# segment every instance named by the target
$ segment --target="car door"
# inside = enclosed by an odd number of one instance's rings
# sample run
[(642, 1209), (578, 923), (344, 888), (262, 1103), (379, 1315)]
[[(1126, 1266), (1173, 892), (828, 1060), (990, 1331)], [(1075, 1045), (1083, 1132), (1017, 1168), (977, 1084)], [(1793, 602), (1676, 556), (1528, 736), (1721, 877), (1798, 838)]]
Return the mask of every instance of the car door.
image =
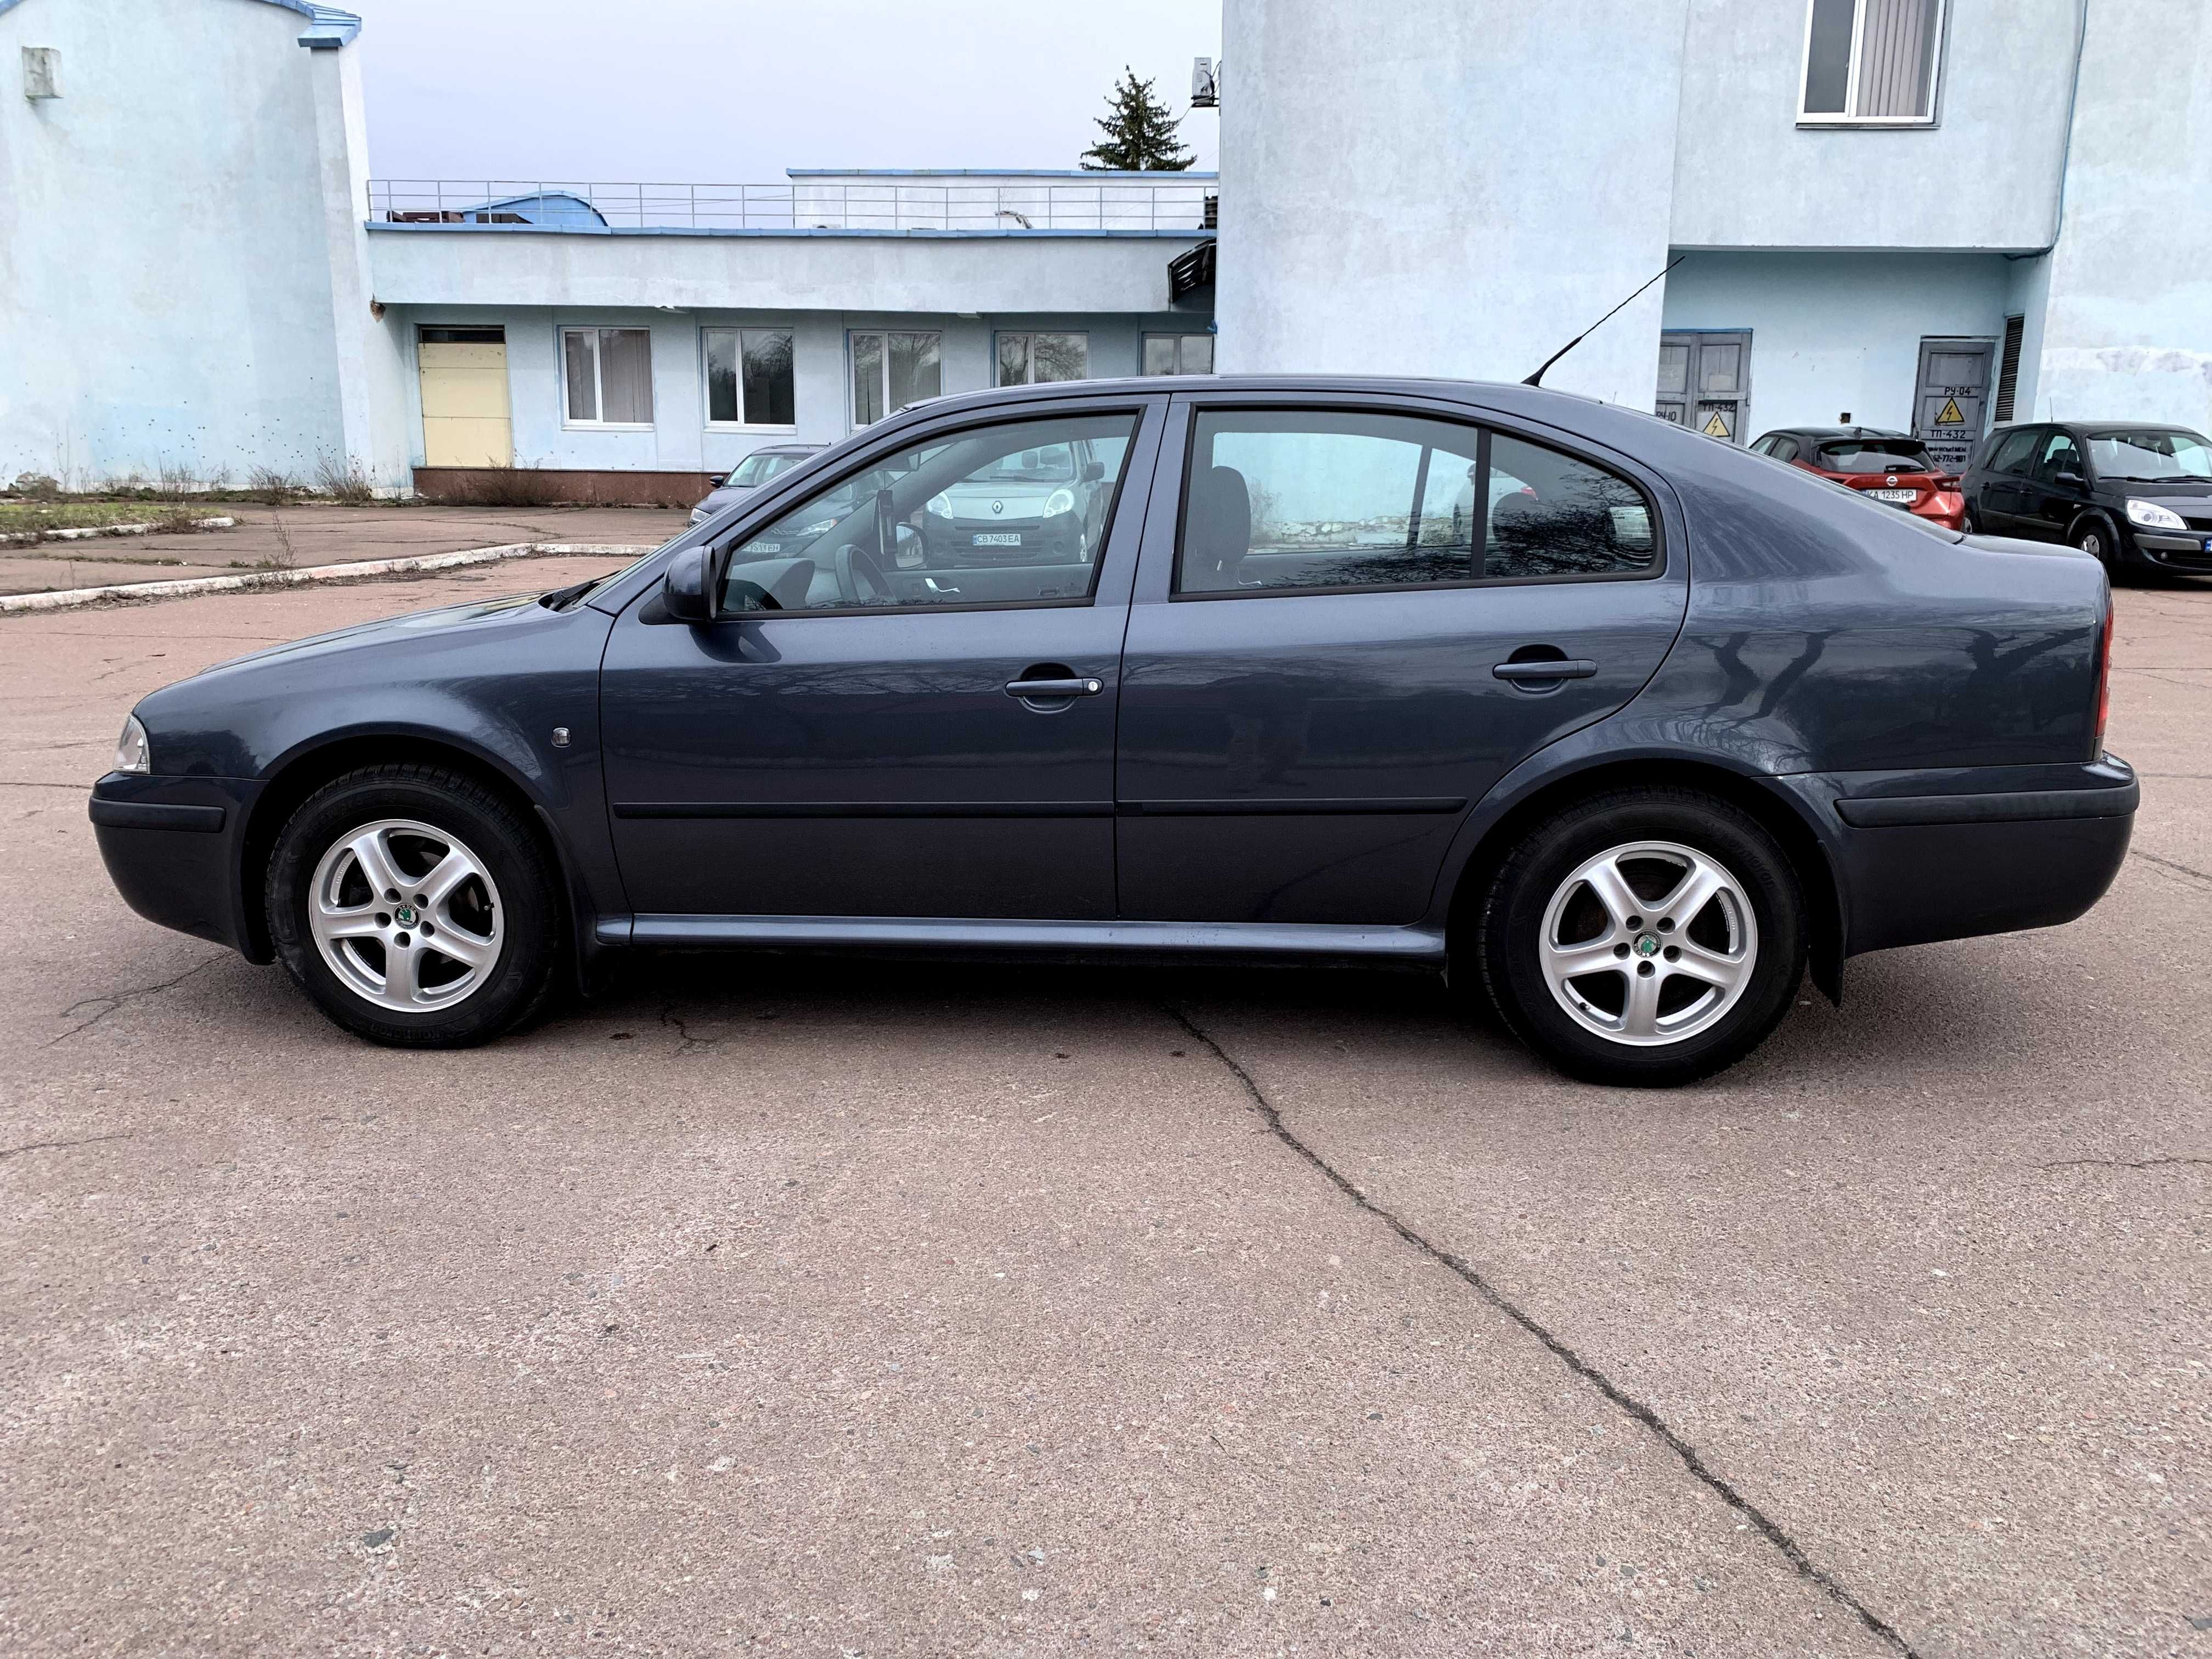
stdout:
[[(887, 438), (796, 505), (740, 518), (722, 541), (718, 621), (701, 625), (669, 621), (653, 600), (626, 610), (611, 634), (601, 676), (608, 794), (621, 874), (638, 916), (789, 916), (1101, 919), (1113, 915), (1112, 769), (1121, 652), (1143, 506), (1166, 398), (1144, 396), (1045, 402)], [(990, 535), (988, 568), (964, 568), (947, 540), (948, 494), (971, 499), (1014, 458), (1034, 482), (1044, 454), (1066, 457), (1068, 501)], [(1112, 492), (1099, 546), (1076, 501), (1083, 484)]]
[(2033, 469), (2050, 429), (2039, 425), (2014, 429), (1996, 441), (1985, 464), (1987, 471), (1972, 502), (1983, 529), (1996, 535), (2017, 536), (2030, 533), (2022, 528), (2033, 506), (2029, 495)]
[(1528, 753), (1620, 706), (1648, 680), (1679, 631), (1686, 598), (1686, 559), (1665, 527), (1657, 483), (1618, 459), (1571, 451), (1550, 435), (1441, 403), (1313, 397), (1257, 400), (1225, 392), (1177, 396), (1155, 488), (1124, 659), (1118, 785), (1120, 909), (1127, 919), (1371, 925), (1413, 922), (1425, 914), (1450, 840), (1472, 803)]
[(2053, 428), (2039, 447), (2037, 463), (2028, 483), (2030, 505), (2019, 533), (2049, 541), (2063, 541), (2074, 520), (2088, 501), (2086, 465), (2075, 439), (2065, 429)]

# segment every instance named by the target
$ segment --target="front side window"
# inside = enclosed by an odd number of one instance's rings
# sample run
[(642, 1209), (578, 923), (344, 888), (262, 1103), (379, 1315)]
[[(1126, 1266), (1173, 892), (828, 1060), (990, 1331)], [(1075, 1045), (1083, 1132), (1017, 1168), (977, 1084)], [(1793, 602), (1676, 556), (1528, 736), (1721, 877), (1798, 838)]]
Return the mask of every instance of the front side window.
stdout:
[(1146, 333), (1143, 337), (1142, 373), (1146, 375), (1211, 374), (1213, 371), (1214, 336), (1206, 333), (1176, 334)]
[(2086, 437), (2098, 477), (2135, 482), (2212, 478), (2212, 443), (2197, 433), (2185, 429), (2136, 429), (2091, 432)]
[(726, 485), (750, 488), (760, 485), (796, 465), (805, 457), (789, 453), (769, 452), (757, 452), (744, 459), (725, 479)]
[(1087, 334), (1062, 332), (1002, 332), (997, 336), (997, 384), (1008, 386), (1083, 380), (1088, 376)]
[(562, 331), (566, 423), (570, 425), (650, 428), (653, 422), (649, 331), (634, 328), (568, 328)]
[(1085, 601), (1091, 595), (1138, 414), (1115, 412), (993, 424), (929, 441), (818, 491), (731, 550), (721, 587), (722, 612), (846, 611), (871, 608)]
[(1940, 56), (1942, 0), (1808, 0), (1800, 118), (1802, 123), (1911, 124), (1932, 122)]
[(2035, 475), (2043, 482), (2053, 481), (2060, 472), (2072, 472), (2079, 475), (2082, 471), (2080, 452), (2073, 436), (2063, 430), (2053, 430), (2045, 443)]
[(1455, 423), (1405, 416), (1314, 411), (1200, 410), (1196, 417), (1175, 587), (1178, 594), (1417, 587), (1559, 576), (1639, 574), (1655, 568), (1657, 541), (1649, 504), (1637, 488), (1612, 472), (1542, 446)]
[(792, 331), (786, 330), (708, 328), (702, 331), (710, 424), (792, 428), (795, 423), (795, 394)]
[(868, 426), (910, 404), (941, 396), (941, 335), (936, 331), (857, 331), (849, 336), (854, 428)]

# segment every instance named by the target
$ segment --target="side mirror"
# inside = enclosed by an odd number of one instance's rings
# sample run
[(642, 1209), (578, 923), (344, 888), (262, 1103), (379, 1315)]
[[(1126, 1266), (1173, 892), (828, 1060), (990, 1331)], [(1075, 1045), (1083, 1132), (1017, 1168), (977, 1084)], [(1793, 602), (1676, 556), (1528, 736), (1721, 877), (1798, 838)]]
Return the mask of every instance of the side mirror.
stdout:
[(663, 575), (661, 599), (664, 609), (672, 619), (688, 623), (703, 623), (714, 621), (713, 584), (714, 557), (711, 546), (702, 544), (683, 550), (672, 557)]
[(725, 483), (728, 475), (725, 474), (710, 474), (705, 475), (710, 489), (721, 488)]
[(2085, 480), (2080, 473), (2071, 471), (2061, 471), (2056, 474), (2053, 482), (2059, 488), (2079, 490), (2086, 488)]
[(1102, 481), (1105, 475), (1105, 467), (1103, 462), (1093, 459), (1084, 463), (1081, 471), (1081, 480), (1086, 483), (1097, 483)]

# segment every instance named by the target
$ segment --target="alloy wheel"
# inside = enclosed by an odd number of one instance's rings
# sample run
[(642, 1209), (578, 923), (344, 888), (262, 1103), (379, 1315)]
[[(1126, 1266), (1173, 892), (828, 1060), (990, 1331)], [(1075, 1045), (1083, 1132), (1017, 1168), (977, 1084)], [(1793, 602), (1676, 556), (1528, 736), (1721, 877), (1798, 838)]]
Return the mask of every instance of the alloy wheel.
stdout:
[(1545, 912), (1537, 948), (1545, 980), (1559, 1006), (1583, 1028), (1620, 1045), (1650, 1048), (1681, 1042), (1714, 1025), (1735, 1006), (1752, 981), (1758, 957), (1757, 924), (1743, 885), (1725, 866), (1705, 853), (1679, 843), (1648, 840), (1612, 848), (1581, 863), (1556, 889)]
[(308, 926), (323, 963), (351, 993), (382, 1008), (416, 1013), (453, 1006), (483, 987), (498, 962), (506, 933), (498, 889), (483, 860), (450, 832), (414, 819), (384, 819), (362, 825), (334, 841), (318, 862), (307, 898)]

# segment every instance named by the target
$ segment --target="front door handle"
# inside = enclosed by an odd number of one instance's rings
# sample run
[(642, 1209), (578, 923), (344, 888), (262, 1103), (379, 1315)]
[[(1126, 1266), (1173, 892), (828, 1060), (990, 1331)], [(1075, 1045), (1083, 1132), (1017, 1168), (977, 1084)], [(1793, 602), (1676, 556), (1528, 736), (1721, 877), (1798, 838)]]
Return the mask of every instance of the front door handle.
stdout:
[(1549, 659), (1503, 662), (1494, 665), (1492, 672), (1494, 678), (1511, 682), (1546, 683), (1594, 677), (1599, 665), (1593, 660)]
[(1104, 689), (1103, 681), (1098, 678), (1071, 677), (1018, 679), (1006, 684), (1005, 690), (1007, 695), (1023, 700), (1038, 700), (1099, 696)]

